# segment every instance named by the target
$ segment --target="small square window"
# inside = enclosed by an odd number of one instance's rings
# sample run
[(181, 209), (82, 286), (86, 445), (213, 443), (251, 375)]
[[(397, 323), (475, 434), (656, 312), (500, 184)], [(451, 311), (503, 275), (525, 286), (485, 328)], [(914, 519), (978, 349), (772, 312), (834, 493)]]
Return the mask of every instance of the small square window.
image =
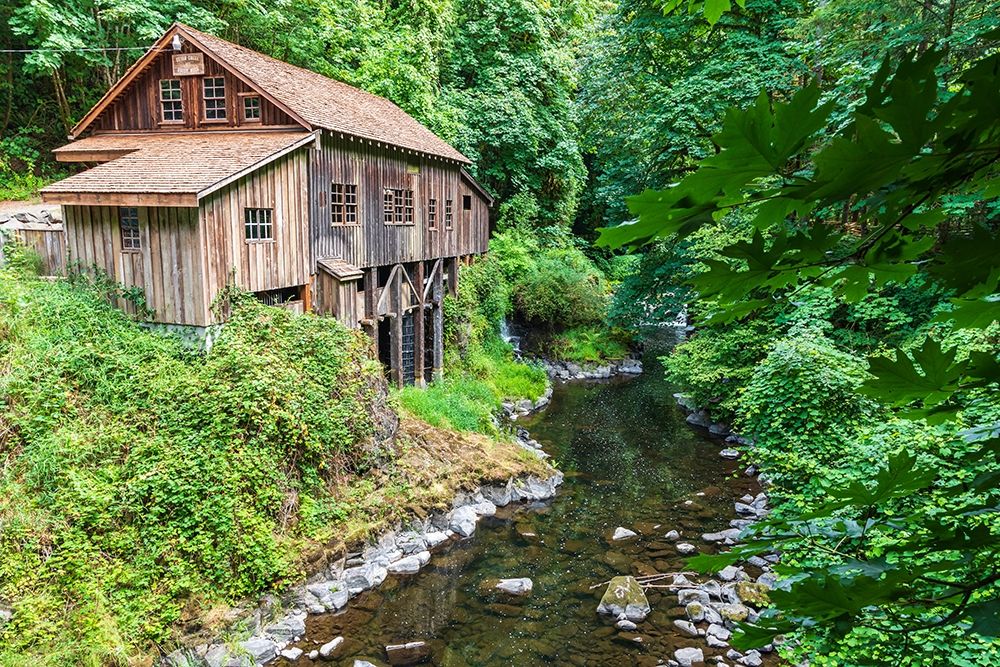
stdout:
[(223, 120), (227, 118), (226, 111), (225, 80), (224, 77), (207, 77), (203, 79), (203, 84), (205, 111), (205, 120)]
[(244, 208), (245, 240), (249, 242), (264, 241), (273, 241), (273, 209), (269, 208)]
[(183, 110), (181, 86), (180, 80), (176, 79), (165, 79), (160, 81), (160, 90), (161, 120), (166, 123), (183, 122)]
[(122, 251), (137, 251), (141, 250), (141, 238), (139, 224), (138, 207), (119, 207), (119, 214)]
[(472, 207), (472, 199), (471, 195), (463, 195), (463, 210), (467, 211), (471, 211)]
[(243, 120), (252, 122), (261, 120), (261, 113), (260, 98), (257, 96), (248, 96), (243, 98)]
[(358, 225), (357, 202), (357, 184), (350, 184), (331, 183), (331, 224), (336, 225)]
[(384, 207), (384, 224), (406, 225), (410, 225), (414, 224), (414, 215), (413, 190), (386, 188), (384, 192), (383, 209)]

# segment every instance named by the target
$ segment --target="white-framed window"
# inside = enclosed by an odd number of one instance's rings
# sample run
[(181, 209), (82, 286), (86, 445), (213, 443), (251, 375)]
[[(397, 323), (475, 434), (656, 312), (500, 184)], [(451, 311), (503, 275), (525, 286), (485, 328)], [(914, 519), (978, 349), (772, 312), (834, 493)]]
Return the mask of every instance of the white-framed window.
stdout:
[(433, 198), (428, 199), (427, 220), (428, 229), (435, 230), (437, 229), (437, 200)]
[(205, 120), (222, 120), (226, 119), (226, 106), (225, 83), (224, 77), (207, 77), (203, 79), (203, 92)]
[(181, 82), (179, 79), (164, 79), (159, 81), (160, 87), (161, 121), (168, 123), (183, 122), (183, 108)]
[(384, 224), (405, 225), (414, 225), (414, 215), (413, 190), (386, 188), (384, 192), (383, 202)]
[(336, 225), (359, 225), (358, 210), (358, 186), (354, 184), (331, 183), (331, 224)]
[(255, 95), (251, 96), (244, 96), (242, 99), (243, 120), (250, 122), (259, 122), (261, 119), (261, 110), (260, 97)]
[(453, 200), (447, 199), (445, 202), (445, 211), (444, 216), (445, 220), (445, 228), (450, 231), (453, 227)]
[(119, 215), (121, 242), (122, 251), (132, 252), (141, 250), (141, 238), (139, 226), (139, 216), (137, 207), (119, 207)]
[(245, 241), (249, 242), (268, 241), (273, 241), (273, 209), (269, 208), (244, 208)]

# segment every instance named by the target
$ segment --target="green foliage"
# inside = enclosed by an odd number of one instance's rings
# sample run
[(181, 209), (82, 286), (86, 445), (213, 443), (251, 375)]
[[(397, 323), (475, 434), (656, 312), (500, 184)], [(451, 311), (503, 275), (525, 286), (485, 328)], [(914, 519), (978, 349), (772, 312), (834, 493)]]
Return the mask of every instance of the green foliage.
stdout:
[(561, 327), (572, 327), (600, 322), (604, 319), (608, 303), (608, 290), (604, 277), (581, 251), (573, 247), (545, 249), (535, 256), (525, 272), (516, 281), (514, 287), (516, 311), (527, 321), (550, 328)]
[(786, 487), (793, 487), (820, 471), (834, 459), (843, 458), (846, 449), (877, 413), (876, 404), (855, 393), (866, 377), (865, 362), (838, 349), (824, 336), (815, 330), (794, 329), (770, 348), (766, 357), (753, 367), (736, 400), (738, 427), (759, 444), (754, 453), (770, 474)]
[[(152, 335), (83, 285), (37, 280), (0, 270), (0, 393), (0, 457), (0, 596), (13, 602), (14, 620), (0, 635), (0, 663), (31, 656), (36, 664), (123, 664), (129, 651), (166, 641), (190, 596), (228, 601), (262, 592), (297, 574), (291, 544), (299, 533), (297, 498), (302, 494), (322, 503), (331, 481), (350, 471), (363, 471), (392, 454), (385, 449), (377, 415), (382, 408), (380, 368), (367, 358), (364, 338), (333, 321), (265, 307), (250, 297), (232, 294), (232, 318), (205, 357), (188, 354), (177, 339)], [(316, 524), (312, 509), (304, 527)]]
[(629, 355), (632, 336), (623, 330), (608, 329), (602, 326), (584, 326), (565, 330), (552, 336), (545, 344), (545, 353), (555, 360), (592, 364), (599, 363), (608, 360), (621, 360)]

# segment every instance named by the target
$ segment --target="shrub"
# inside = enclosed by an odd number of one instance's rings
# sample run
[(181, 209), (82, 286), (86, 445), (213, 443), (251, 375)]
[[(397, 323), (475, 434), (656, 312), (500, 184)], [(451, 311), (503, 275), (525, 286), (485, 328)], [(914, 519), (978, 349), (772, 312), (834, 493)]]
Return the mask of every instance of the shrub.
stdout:
[(605, 279), (582, 252), (574, 248), (557, 248), (542, 251), (525, 273), (514, 283), (514, 295), (517, 311), (526, 321), (551, 328), (565, 328), (602, 322), (605, 318), (608, 304), (608, 290)]

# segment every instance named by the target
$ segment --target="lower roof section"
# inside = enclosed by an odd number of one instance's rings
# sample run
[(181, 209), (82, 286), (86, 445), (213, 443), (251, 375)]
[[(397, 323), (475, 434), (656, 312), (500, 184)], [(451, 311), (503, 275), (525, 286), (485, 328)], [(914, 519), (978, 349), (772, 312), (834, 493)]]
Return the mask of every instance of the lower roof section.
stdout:
[(57, 159), (64, 161), (108, 161), (42, 189), (42, 201), (62, 204), (138, 206), (197, 206), (200, 198), (315, 140), (315, 134), (310, 132), (241, 132), (204, 131), (200, 132), (172, 133), (99, 134), (79, 140), (56, 150)]

